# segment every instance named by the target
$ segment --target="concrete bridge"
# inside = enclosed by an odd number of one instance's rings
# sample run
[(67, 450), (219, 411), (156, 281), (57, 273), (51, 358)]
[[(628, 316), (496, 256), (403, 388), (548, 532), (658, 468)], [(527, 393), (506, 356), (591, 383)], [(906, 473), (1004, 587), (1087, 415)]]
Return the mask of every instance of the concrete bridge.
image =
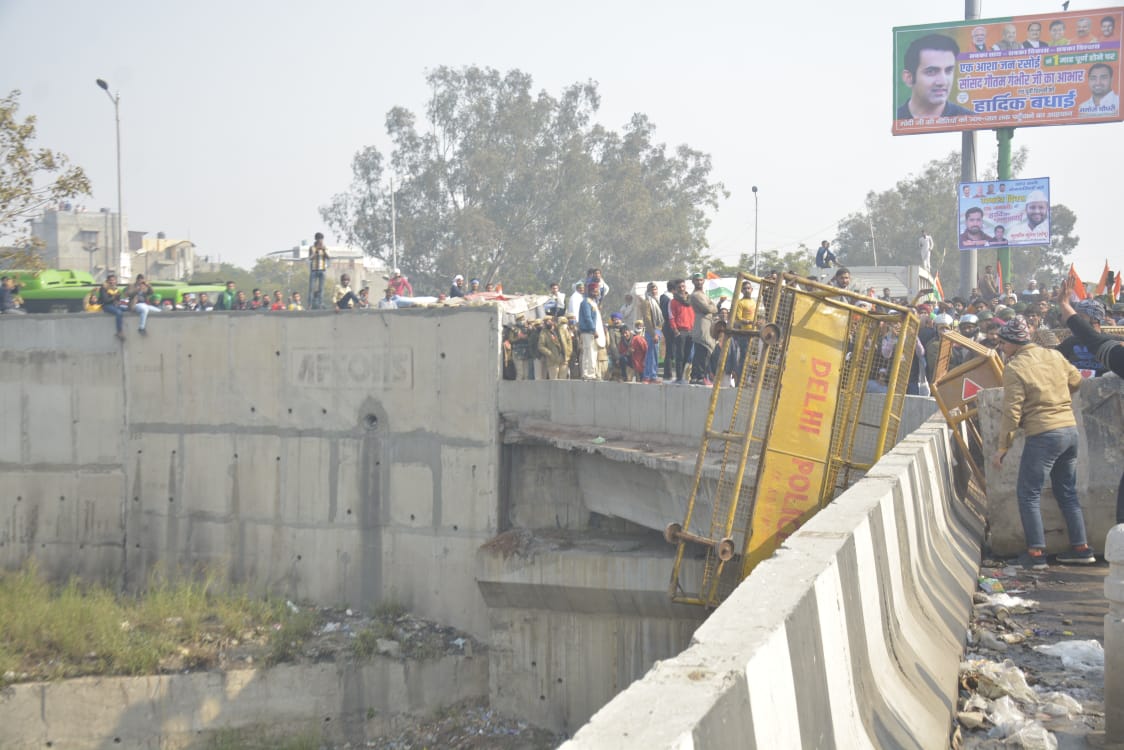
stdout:
[[(708, 396), (703, 388), (572, 382), (509, 383), (499, 379), (499, 313), (486, 307), (332, 314), (164, 316), (151, 322), (149, 335), (118, 343), (105, 316), (32, 316), (0, 321), (0, 406), (14, 427), (0, 434), (0, 565), (16, 569), (32, 556), (55, 578), (79, 575), (135, 591), (157, 564), (186, 571), (198, 565), (221, 566), (232, 580), (294, 599), (367, 608), (391, 599), (424, 616), (462, 628), (489, 644), (489, 692), (493, 708), (575, 735), (573, 747), (699, 747), (808, 745), (934, 747), (946, 741), (987, 510), (954, 492), (948, 434), (927, 399), (909, 400), (902, 428), (911, 433), (862, 480), (809, 523), (714, 612), (671, 603), (667, 592), (673, 549), (661, 539), (664, 525), (683, 516)], [(990, 512), (1009, 516), (1013, 501)]]

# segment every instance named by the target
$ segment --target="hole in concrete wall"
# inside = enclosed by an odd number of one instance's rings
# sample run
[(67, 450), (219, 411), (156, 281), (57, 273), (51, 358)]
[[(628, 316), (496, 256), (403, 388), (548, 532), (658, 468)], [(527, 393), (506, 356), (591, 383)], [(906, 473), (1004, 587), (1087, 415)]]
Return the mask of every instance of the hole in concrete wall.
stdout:
[(278, 462), (282, 461), (281, 460), (281, 457), (279, 456), (277, 456), (275, 460)]
[(453, 530), (456, 531), (460, 530), (459, 529), (459, 526), (455, 524), (453, 526)]
[(557, 684), (561, 684), (563, 683), (563, 679), (561, 677), (557, 678)]
[(53, 747), (53, 742), (51, 741), (47, 741), (45, 744), (45, 746), (49, 748)]
[(168, 499), (169, 503), (175, 502), (174, 501), (174, 497), (170, 496)]
[(531, 667), (533, 668), (537, 667), (537, 662), (533, 660), (531, 663)]
[(443, 359), (447, 358), (446, 357), (446, 353), (442, 352), (440, 354), (440, 358)]
[(322, 414), (326, 415), (327, 414), (327, 410), (323, 408), (322, 409)]
[(133, 500), (135, 501), (133, 502), (139, 502), (139, 496), (134, 496)]
[(61, 501), (65, 501), (65, 496), (62, 496), (60, 495), (59, 499), (61, 503)]
[(352, 513), (352, 511), (349, 507), (346, 512), (347, 515), (351, 515)]
[(120, 744), (121, 740), (121, 738), (119, 737), (114, 737), (113, 742), (116, 744)]
[(22, 496), (17, 496), (17, 502), (21, 502), (22, 500)]
[(171, 453), (172, 455), (176, 455), (176, 450), (172, 450)]
[(325, 718), (324, 716), (324, 722), (329, 722), (331, 721), (331, 717), (326, 716)]
[(135, 549), (140, 549), (141, 545), (138, 543), (135, 544)]
[(236, 461), (238, 459), (238, 455), (236, 452), (233, 456), (233, 457)]
[(192, 354), (190, 353), (189, 352), (187, 356), (189, 359), (192, 358)]
[(540, 699), (541, 701), (545, 701), (546, 699), (545, 695), (540, 695)]
[(250, 409), (251, 413), (256, 413), (256, 408), (253, 406), (251, 406)]
[(368, 430), (372, 430), (377, 429), (378, 425), (378, 419), (376, 415), (369, 412), (363, 419), (364, 427)]
[(275, 350), (275, 355), (279, 357), (281, 354), (279, 350), (277, 350), (276, 352)]
[(287, 410), (289, 414), (292, 414), (292, 408), (288, 408), (288, 410)]
[(415, 516), (414, 514), (410, 514), (410, 520), (413, 521), (415, 520)]
[(298, 554), (296, 558), (298, 562), (302, 560), (302, 555)]
[(143, 453), (143, 450), (142, 449), (138, 449), (137, 452), (138, 456), (139, 455)]

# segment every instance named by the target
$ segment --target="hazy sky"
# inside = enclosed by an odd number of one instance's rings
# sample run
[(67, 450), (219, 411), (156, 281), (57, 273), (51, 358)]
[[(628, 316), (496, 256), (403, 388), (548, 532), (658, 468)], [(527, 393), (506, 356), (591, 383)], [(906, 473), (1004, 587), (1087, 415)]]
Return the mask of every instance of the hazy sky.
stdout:
[[(786, 3), (621, 1), (542, 3), (503, 0), (417, 3), (352, 2), (104, 0), (0, 0), (0, 92), (22, 89), (21, 114), (38, 116), (39, 145), (62, 151), (88, 172), (95, 190), (88, 210), (116, 206), (113, 106), (94, 82), (100, 76), (121, 94), (124, 204), (129, 228), (194, 240), (199, 252), (248, 266), (266, 252), (289, 248), (325, 230), (317, 210), (349, 185), (352, 155), (369, 144), (390, 152), (384, 125), (386, 111), (399, 104), (423, 115), (426, 72), (442, 65), (520, 69), (555, 97), (570, 83), (592, 79), (600, 85), (599, 122), (619, 132), (633, 112), (645, 112), (656, 126), (655, 139), (672, 147), (682, 143), (712, 155), (714, 174), (730, 191), (708, 232), (712, 253), (730, 261), (754, 248), (755, 211), (751, 185), (759, 186), (758, 247), (786, 250), (834, 237), (838, 220), (863, 208), (864, 197), (960, 147), (960, 134), (891, 137), (892, 26), (962, 19), (965, 4), (952, 0), (918, 3), (872, 0), (860, 5), (820, 2), (803, 8)], [(1098, 275), (1106, 257), (1120, 266), (1120, 203), (1113, 175), (1124, 175), (1122, 123), (1017, 129), (1013, 145), (1031, 148), (1025, 176), (1050, 176), (1052, 199), (1070, 206), (1078, 216), (1077, 268), (1085, 278)], [(982, 17), (1058, 11), (1061, 2), (983, 0)], [(994, 132), (979, 131), (980, 169), (995, 162)], [(1105, 6), (1072, 1), (1070, 12)]]

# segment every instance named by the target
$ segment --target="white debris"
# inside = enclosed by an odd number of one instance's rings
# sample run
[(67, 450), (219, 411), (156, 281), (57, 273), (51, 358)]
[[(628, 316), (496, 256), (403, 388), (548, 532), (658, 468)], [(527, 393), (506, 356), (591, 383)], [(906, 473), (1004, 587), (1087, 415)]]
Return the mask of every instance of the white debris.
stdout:
[(961, 670), (968, 669), (976, 672), (978, 680), (978, 691), (983, 697), (994, 699), (1009, 695), (1020, 701), (1036, 705), (1038, 699), (1037, 695), (1028, 685), (1024, 674), (1012, 661), (1006, 660), (1001, 663), (980, 660), (963, 664)]
[(1039, 710), (1051, 716), (1072, 718), (1083, 713), (1083, 706), (1070, 695), (1055, 691), (1043, 695), (1040, 699), (1042, 704)]
[(1009, 593), (988, 594), (988, 603), (994, 606), (1007, 608), (1010, 612), (1015, 614), (1028, 612), (1038, 607), (1038, 601), (1013, 596)]
[(323, 627), (321, 631), (323, 634), (327, 634), (334, 633), (340, 630), (341, 626), (340, 622), (327, 622)]
[(1033, 647), (1035, 651), (1060, 658), (1064, 667), (1081, 671), (1089, 671), (1100, 670), (1104, 668), (1104, 653), (1101, 644), (1095, 640), (1087, 640), (1083, 641), (1063, 641), (1053, 644)]
[(295, 614), (299, 613), (299, 608), (290, 600), (286, 600), (286, 605), (291, 613)]

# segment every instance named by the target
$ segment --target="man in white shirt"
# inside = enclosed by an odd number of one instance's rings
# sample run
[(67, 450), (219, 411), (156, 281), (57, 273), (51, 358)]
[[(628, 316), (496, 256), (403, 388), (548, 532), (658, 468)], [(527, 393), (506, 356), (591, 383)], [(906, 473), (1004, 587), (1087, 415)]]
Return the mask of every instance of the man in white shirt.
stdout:
[(930, 266), (931, 254), (934, 246), (933, 239), (923, 228), (918, 242), (921, 264), (926, 272), (930, 272)]

